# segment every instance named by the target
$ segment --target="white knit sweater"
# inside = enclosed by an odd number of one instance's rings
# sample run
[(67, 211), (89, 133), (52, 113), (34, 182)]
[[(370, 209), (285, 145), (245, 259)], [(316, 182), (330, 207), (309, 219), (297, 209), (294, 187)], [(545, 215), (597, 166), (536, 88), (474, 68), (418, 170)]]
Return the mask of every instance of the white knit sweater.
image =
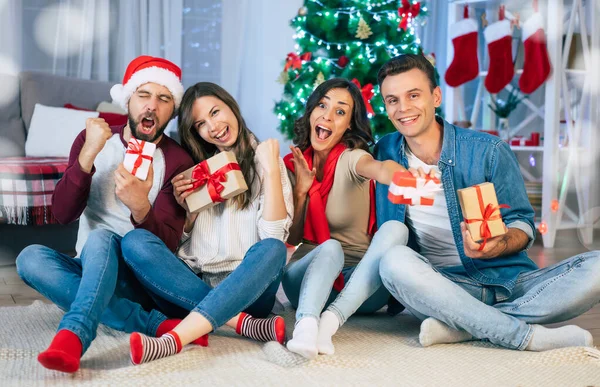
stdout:
[(277, 221), (268, 221), (263, 219), (262, 214), (264, 203), (263, 170), (257, 158), (254, 158), (258, 175), (253, 182), (253, 197), (247, 208), (240, 210), (234, 201), (230, 200), (200, 212), (190, 233), (184, 232), (177, 255), (196, 273), (207, 273), (214, 274), (231, 272), (240, 264), (246, 253), (256, 242), (268, 238), (273, 238), (283, 241), (287, 239), (293, 216), (293, 191), (283, 161), (279, 160), (281, 181), (287, 215), (285, 219)]

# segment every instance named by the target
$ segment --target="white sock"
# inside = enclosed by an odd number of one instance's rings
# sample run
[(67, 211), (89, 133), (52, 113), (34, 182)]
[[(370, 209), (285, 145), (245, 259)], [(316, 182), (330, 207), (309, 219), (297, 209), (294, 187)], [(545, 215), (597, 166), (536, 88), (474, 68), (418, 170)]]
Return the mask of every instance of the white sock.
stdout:
[(312, 359), (316, 357), (318, 353), (317, 344), (318, 323), (316, 319), (312, 317), (306, 317), (300, 319), (296, 324), (293, 333), (293, 338), (287, 342), (287, 347), (289, 351), (296, 353), (308, 359)]
[(332, 337), (337, 331), (340, 325), (340, 323), (337, 317), (333, 312), (327, 310), (321, 314), (319, 325), (317, 342), (318, 352), (321, 354), (330, 355), (334, 354), (335, 350), (334, 346), (332, 342)]
[(473, 336), (464, 330), (457, 330), (450, 327), (444, 323), (434, 318), (430, 317), (423, 321), (420, 328), (419, 341), (424, 348), (436, 344), (445, 344), (461, 342), (471, 340), (473, 340)]
[(570, 325), (552, 329), (543, 327), (542, 325), (533, 324), (533, 334), (530, 341), (525, 350), (532, 351), (543, 351), (566, 347), (578, 346), (593, 347), (593, 338), (590, 332), (574, 325)]

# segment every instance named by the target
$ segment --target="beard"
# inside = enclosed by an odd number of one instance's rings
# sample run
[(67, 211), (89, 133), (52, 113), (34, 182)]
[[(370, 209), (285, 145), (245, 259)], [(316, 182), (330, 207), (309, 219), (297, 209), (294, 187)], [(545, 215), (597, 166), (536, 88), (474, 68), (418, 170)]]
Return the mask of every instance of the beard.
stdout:
[[(128, 120), (129, 126), (133, 137), (137, 139), (142, 141), (153, 142), (162, 135), (167, 126), (169, 122), (168, 121), (163, 125), (161, 126), (159, 121), (154, 113), (151, 113), (140, 116), (140, 121), (136, 121), (129, 113)], [(156, 129), (154, 134), (146, 134), (139, 132), (138, 128), (143, 118), (150, 118), (154, 120)]]

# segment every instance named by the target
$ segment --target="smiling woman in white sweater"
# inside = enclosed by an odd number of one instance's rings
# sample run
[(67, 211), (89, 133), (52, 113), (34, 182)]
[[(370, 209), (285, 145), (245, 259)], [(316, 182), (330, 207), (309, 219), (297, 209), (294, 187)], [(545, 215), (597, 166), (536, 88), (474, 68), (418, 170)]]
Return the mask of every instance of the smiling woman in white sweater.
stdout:
[(248, 129), (233, 97), (218, 85), (202, 81), (188, 89), (184, 95), (179, 113), (179, 132), (183, 145), (198, 163), (224, 150), (234, 152), (248, 186), (247, 191), (218, 205), (195, 214), (190, 213), (185, 203), (192, 181), (180, 175), (173, 179), (174, 194), (179, 204), (186, 209), (187, 215), (182, 240), (176, 256), (156, 236), (143, 230), (131, 232), (123, 239), (122, 246), (124, 258), (142, 284), (154, 295), (157, 302), (171, 315), (190, 312), (181, 323), (160, 338), (151, 338), (139, 333), (133, 333), (130, 339), (132, 363), (139, 364), (175, 354), (192, 341), (207, 345), (207, 340), (197, 340), (224, 324), (234, 328), (238, 334), (261, 341), (275, 340), (283, 343), (285, 336), (285, 322), (278, 316), (267, 318), (273, 306), (286, 259), (285, 240), (292, 222), (293, 208), (292, 190), (283, 162), (279, 156), (278, 140), (269, 139), (259, 144), (252, 132)]

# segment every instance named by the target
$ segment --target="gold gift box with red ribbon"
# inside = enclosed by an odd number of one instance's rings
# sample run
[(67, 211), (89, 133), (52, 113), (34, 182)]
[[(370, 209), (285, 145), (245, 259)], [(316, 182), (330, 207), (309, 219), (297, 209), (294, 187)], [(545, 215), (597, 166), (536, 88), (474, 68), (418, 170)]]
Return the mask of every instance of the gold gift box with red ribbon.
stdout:
[(493, 183), (487, 182), (466, 188), (457, 190), (458, 196), (466, 226), (475, 242), (483, 241), (481, 249), (485, 246), (485, 242), (490, 238), (505, 234), (505, 229), (500, 212), (500, 208), (509, 208), (509, 206), (503, 204), (499, 206), (494, 185)]
[(425, 178), (415, 177), (409, 171), (401, 171), (394, 173), (393, 178), (388, 191), (388, 199), (395, 204), (417, 205), (432, 206), (434, 202), (435, 193), (441, 190), (441, 182), (437, 177), (427, 176)]
[(183, 172), (184, 179), (192, 179), (193, 188), (189, 189), (195, 191), (185, 199), (190, 212), (195, 213), (214, 206), (241, 193), (245, 192), (248, 188), (235, 156), (232, 152), (225, 151), (219, 153), (208, 159)]

